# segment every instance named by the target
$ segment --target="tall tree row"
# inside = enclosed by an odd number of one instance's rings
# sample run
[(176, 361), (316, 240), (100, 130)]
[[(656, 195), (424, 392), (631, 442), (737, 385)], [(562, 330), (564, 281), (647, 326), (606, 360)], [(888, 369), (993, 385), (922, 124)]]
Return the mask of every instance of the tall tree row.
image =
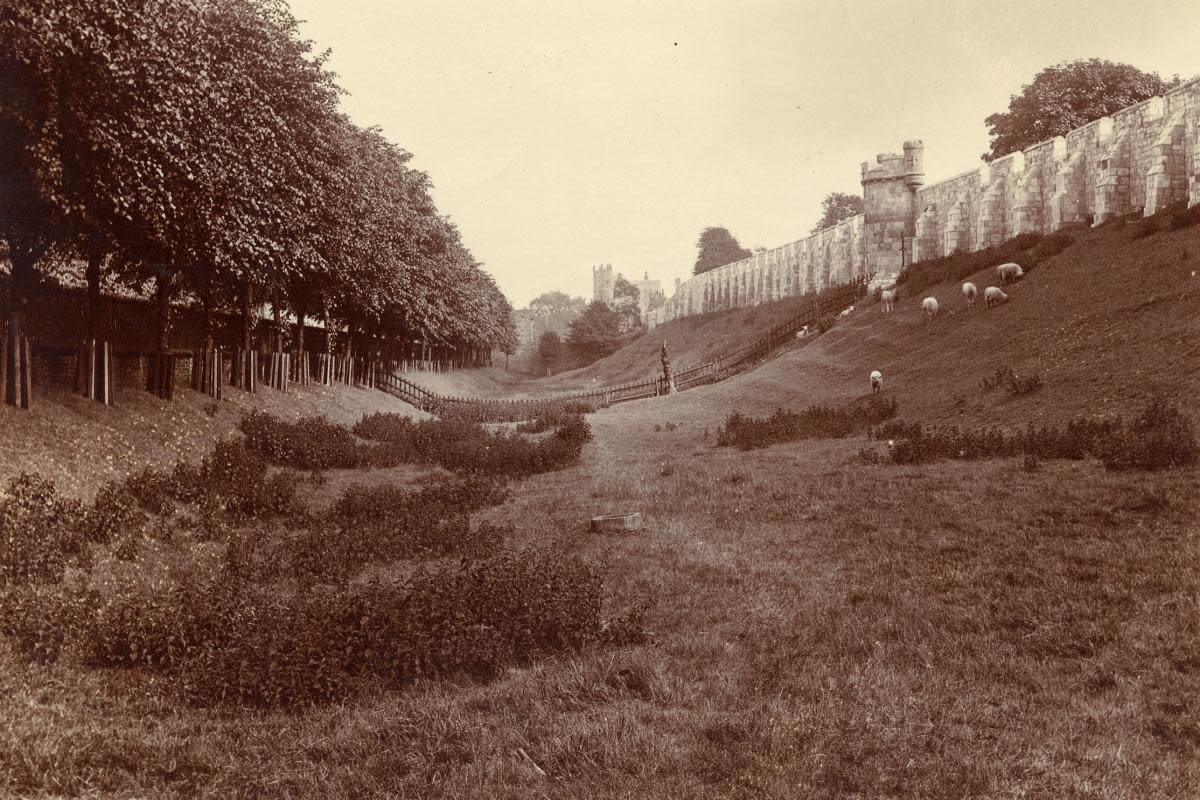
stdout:
[(5, 320), (10, 332), (20, 332), (29, 289), (59, 263), (86, 264), (91, 327), (99, 326), (100, 282), (106, 276), (141, 287), (156, 297), (161, 308), (157, 345), (165, 346), (171, 305), (187, 299), (205, 310), (250, 309), (270, 300), (302, 319), (323, 319), (372, 341), (415, 340), (454, 348), (513, 348), (512, 308), (431, 201), (428, 176), (407, 166), (411, 156), (374, 130), (357, 127), (338, 111), (339, 90), (321, 55), (301, 36), (285, 2), (268, 0), (0, 0), (0, 246), (11, 273)]

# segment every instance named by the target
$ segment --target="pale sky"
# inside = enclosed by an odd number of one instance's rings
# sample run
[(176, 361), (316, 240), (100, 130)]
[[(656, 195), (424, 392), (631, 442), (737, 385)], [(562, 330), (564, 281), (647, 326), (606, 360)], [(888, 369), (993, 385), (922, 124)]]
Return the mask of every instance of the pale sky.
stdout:
[(699, 234), (708, 225), (724, 225), (748, 248), (777, 246), (804, 237), (818, 218), (820, 200), (830, 191), (860, 193), (860, 163), (882, 152), (899, 152), (905, 138), (923, 139), (928, 183), (974, 168), (988, 145), (984, 117), (1007, 108), (1009, 99), (1043, 67), (1071, 59), (1095, 57), (1124, 62), (1164, 76), (1200, 74), (1200, 2), (941, 2), (754, 2), (594, 0), (590, 2), (392, 2), (388, 0), (290, 0), (305, 35), (332, 52), (330, 65), (348, 93), (342, 106), (359, 125), (378, 125), (387, 137), (414, 154), (413, 166), (431, 174), (437, 206), (457, 224), (467, 245), (518, 309), (540, 292), (555, 289), (592, 299), (591, 266), (607, 262), (631, 279), (649, 272), (671, 294), (675, 278), (690, 276)]

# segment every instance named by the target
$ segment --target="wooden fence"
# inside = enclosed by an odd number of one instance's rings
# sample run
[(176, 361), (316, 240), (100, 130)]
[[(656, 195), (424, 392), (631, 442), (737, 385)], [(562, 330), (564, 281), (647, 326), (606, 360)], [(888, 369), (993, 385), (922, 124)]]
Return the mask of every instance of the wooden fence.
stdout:
[[(379, 387), (423, 410), (440, 415), (473, 416), (477, 418), (500, 420), (529, 418), (548, 406), (581, 403), (597, 408), (669, 393), (664, 378), (658, 377), (552, 397), (515, 400), (493, 400), (437, 395), (389, 371), (379, 375)], [(823, 317), (841, 312), (866, 295), (866, 279), (859, 279), (814, 300), (808, 308), (770, 329), (766, 334), (708, 362), (676, 371), (674, 381), (675, 391), (684, 391), (728, 378), (794, 339), (796, 333), (807, 327), (816, 327)]]

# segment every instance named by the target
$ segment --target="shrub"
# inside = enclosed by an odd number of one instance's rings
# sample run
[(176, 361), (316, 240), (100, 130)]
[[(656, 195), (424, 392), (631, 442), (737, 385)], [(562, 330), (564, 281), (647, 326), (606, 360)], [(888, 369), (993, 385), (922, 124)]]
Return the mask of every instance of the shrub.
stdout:
[(1172, 213), (1170, 220), (1170, 227), (1174, 230), (1180, 229), (1194, 225), (1200, 224), (1200, 205), (1196, 205), (1189, 208), (1182, 209)]
[(1008, 434), (995, 427), (967, 430), (956, 427), (927, 427), (919, 423), (900, 421), (887, 422), (873, 430), (871, 435), (875, 438), (889, 441), (889, 454), (894, 464), (921, 463), (942, 459), (975, 459), (1030, 454), (1039, 458), (1081, 459), (1095, 452), (1101, 442), (1120, 426), (1119, 420), (1103, 421), (1081, 419), (1069, 421), (1064, 429), (1048, 426), (1037, 428), (1031, 424), (1022, 432)]
[(1112, 432), (1101, 442), (1098, 453), (1106, 468), (1114, 470), (1142, 469), (1153, 470), (1194, 465), (1200, 456), (1200, 451), (1192, 425), (1186, 416), (1163, 397), (1154, 397), (1141, 415), (1130, 424)]
[(1009, 394), (1015, 396), (1023, 396), (1031, 393), (1041, 388), (1043, 384), (1039, 374), (1035, 373), (1023, 377), (1019, 376), (1011, 368), (997, 368), (991, 376), (986, 376), (980, 381), (984, 391), (992, 391), (1002, 386), (1006, 387)]
[(770, 417), (763, 419), (744, 416), (739, 412), (733, 412), (718, 431), (718, 446), (734, 446), (744, 449), (763, 447), (778, 442), (810, 438), (841, 438), (895, 416), (898, 407), (895, 400), (872, 396), (844, 408), (818, 405), (809, 407), (799, 412), (791, 412), (779, 409)]
[(8, 638), (16, 652), (37, 663), (49, 663), (57, 660), (65, 645), (76, 638), (80, 623), (88, 606), (79, 594), (58, 584), (39, 583), (24, 585), (0, 585), (0, 634)]
[(1043, 385), (1042, 380), (1037, 373), (1021, 377), (1014, 374), (1008, 385), (1009, 394), (1016, 396), (1024, 396), (1040, 389)]
[(1025, 253), (1043, 240), (1040, 234), (1024, 233), (996, 246), (973, 252), (959, 251), (947, 256), (923, 260), (910, 266), (898, 277), (897, 284), (905, 284), (909, 292), (915, 293), (939, 283), (960, 281), (982, 270), (1013, 261), (1028, 262)]
[(357, 443), (349, 430), (320, 416), (305, 417), (294, 423), (288, 423), (264, 412), (253, 411), (241, 419), (240, 428), (246, 436), (246, 443), (249, 448), (263, 455), (273, 463), (307, 470), (318, 469), (349, 468), (360, 466), (363, 460)]
[(1029, 257), (1023, 265), (1026, 271), (1030, 270), (1041, 262), (1064, 251), (1074, 243), (1074, 237), (1066, 231), (1058, 231), (1042, 238), (1032, 250)]
[(820, 317), (817, 323), (818, 332), (823, 334), (830, 330), (835, 324), (836, 320), (834, 316), (830, 314), (827, 314)]
[(354, 428), (358, 435), (383, 442), (382, 450), (391, 458), (404, 461), (437, 464), (454, 471), (496, 475), (521, 476), (564, 468), (578, 460), (584, 443), (591, 438), (590, 427), (581, 415), (571, 414), (564, 417), (554, 435), (536, 442), (522, 437), (489, 432), (478, 424), (454, 420), (427, 420), (417, 423), (399, 414), (374, 414), (364, 417)]
[(1148, 217), (1143, 219), (1136, 224), (1131, 235), (1131, 239), (1135, 240), (1150, 237), (1159, 231), (1158, 220), (1153, 217)]
[(82, 508), (78, 503), (62, 498), (50, 482), (35, 475), (23, 473), (10, 481), (0, 504), (0, 583), (54, 582), (59, 580), (67, 564), (80, 555), (86, 540)]

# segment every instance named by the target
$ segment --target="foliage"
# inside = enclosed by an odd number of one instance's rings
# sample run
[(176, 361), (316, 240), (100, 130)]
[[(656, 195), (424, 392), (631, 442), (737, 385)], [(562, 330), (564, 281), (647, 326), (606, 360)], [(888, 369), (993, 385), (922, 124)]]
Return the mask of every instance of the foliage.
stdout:
[(625, 336), (636, 331), (642, 327), (640, 297), (640, 292), (636, 285), (626, 279), (618, 273), (614, 281), (613, 297), (613, 310), (620, 315), (621, 319), (619, 329), (621, 334)]
[(891, 457), (895, 463), (920, 463), (940, 459), (972, 459), (1029, 455), (1044, 459), (1080, 459), (1090, 455), (1100, 458), (1107, 468), (1115, 470), (1143, 469), (1152, 470), (1190, 466), (1200, 461), (1200, 451), (1191, 422), (1180, 410), (1162, 397), (1154, 397), (1135, 420), (1125, 424), (1120, 419), (1103, 421), (1081, 419), (1069, 421), (1064, 429), (1050, 426), (1035, 427), (1031, 424), (1022, 432), (1006, 433), (997, 428), (962, 430), (956, 427), (927, 427), (920, 424), (897, 421), (884, 424), (871, 433), (875, 438), (889, 440)]
[(270, 462), (300, 469), (317, 469), (352, 468), (363, 465), (365, 459), (357, 442), (349, 430), (320, 416), (305, 417), (294, 423), (287, 423), (267, 413), (255, 410), (241, 418), (240, 427), (246, 438), (246, 446), (266, 457)]
[(562, 291), (548, 291), (536, 297), (529, 302), (529, 309), (542, 309), (551, 313), (574, 312), (582, 311), (587, 306), (587, 301), (580, 297), (572, 297)]
[(1154, 470), (1195, 465), (1200, 459), (1200, 450), (1191, 421), (1177, 408), (1161, 396), (1152, 399), (1140, 416), (1105, 439), (1099, 448), (1097, 453), (1106, 467), (1113, 470), (1145, 469)]
[(693, 272), (697, 275), (749, 257), (753, 254), (741, 246), (737, 239), (726, 228), (709, 226), (703, 231), (697, 243), (698, 253)]
[(837, 192), (831, 192), (821, 201), (822, 217), (811, 230), (812, 235), (841, 222), (864, 212), (864, 201), (861, 196)]
[(989, 152), (982, 156), (986, 162), (1066, 133), (1087, 123), (1144, 100), (1161, 94), (1178, 84), (1178, 76), (1166, 82), (1155, 73), (1146, 73), (1129, 65), (1098, 59), (1088, 59), (1061, 63), (1041, 70), (1019, 95), (1012, 96), (1007, 112), (994, 113), (985, 119), (991, 141)]
[(984, 391), (991, 391), (1003, 386), (1007, 388), (1009, 394), (1015, 396), (1021, 396), (1029, 394), (1041, 388), (1043, 384), (1040, 376), (1036, 373), (1024, 376), (1018, 376), (1011, 368), (997, 368), (991, 376), (986, 376), (980, 381)]
[(60, 579), (67, 564), (82, 551), (85, 544), (82, 510), (78, 504), (61, 498), (49, 482), (35, 475), (23, 473), (10, 481), (0, 502), (0, 585), (8, 583), (52, 582)]
[(562, 343), (557, 333), (553, 331), (545, 331), (540, 338), (538, 344), (538, 357), (546, 370), (546, 374), (550, 374), (562, 355)]
[(201, 3), (48, 0), (37, 4), (8, 4), (0, 31), (0, 137), (7, 143), (0, 166), (0, 218), (13, 271), (18, 311), (36, 264), (53, 246), (70, 255), (86, 255), (138, 289), (153, 279), (164, 302), (185, 293), (210, 309), (229, 305), (247, 291), (280, 293), (286, 305), (301, 314), (326, 310), (340, 323), (407, 347), (414, 337), (458, 349), (494, 347), (509, 353), (516, 345), (510, 305), (432, 203), (427, 176), (407, 166), (411, 156), (373, 130), (358, 128), (336, 109), (339, 90), (321, 55), (301, 35), (287, 5), (267, 0), (217, 0)]
[(614, 352), (622, 346), (625, 340), (626, 316), (600, 301), (593, 301), (578, 318), (569, 323), (567, 339), (568, 346), (580, 357), (587, 360), (596, 360)]
[[(959, 251), (947, 256), (928, 259), (912, 264), (898, 276), (897, 285), (904, 286), (909, 294), (914, 295), (929, 287), (940, 283), (961, 281), (982, 270), (991, 268), (1003, 263), (1017, 261), (1028, 271), (1037, 260), (1044, 259), (1068, 246), (1072, 240), (1068, 234), (1058, 233), (1044, 239), (1040, 234), (1021, 234), (998, 245), (973, 252)], [(1051, 239), (1055, 241), (1036, 258), (1032, 257), (1042, 242)]]
[(1034, 246), (1030, 252), (1025, 264), (1022, 265), (1026, 272), (1032, 269), (1043, 261), (1064, 251), (1074, 243), (1074, 238), (1068, 231), (1059, 231), (1041, 238)]
[(884, 424), (871, 433), (876, 439), (888, 440), (891, 460), (898, 464), (921, 463), (942, 459), (974, 459), (1015, 456), (1028, 454), (1047, 459), (1081, 459), (1094, 452), (1101, 441), (1119, 427), (1119, 421), (1097, 421), (1082, 419), (1069, 421), (1064, 429), (1050, 426), (1035, 427), (1031, 423), (1024, 431), (1009, 434), (996, 427), (962, 431), (958, 426), (940, 427), (897, 421)]
[(1200, 205), (1180, 209), (1172, 213), (1170, 221), (1170, 227), (1174, 230), (1180, 229), (1194, 225), (1200, 224)]
[(739, 412), (732, 413), (718, 430), (718, 446), (735, 446), (743, 450), (764, 447), (780, 442), (812, 438), (841, 438), (895, 416), (898, 407), (895, 400), (871, 396), (842, 408), (820, 405), (811, 406), (799, 412), (790, 412), (779, 408), (771, 417), (763, 418), (746, 417)]
[(381, 413), (365, 416), (354, 428), (358, 435), (381, 442), (389, 457), (397, 462), (435, 463), (453, 471), (516, 477), (564, 468), (578, 461), (584, 443), (591, 438), (590, 428), (582, 416), (572, 414), (564, 417), (555, 435), (535, 442), (519, 435), (509, 436), (502, 433), (490, 433), (477, 424), (453, 420), (428, 420), (416, 422), (402, 415)]

